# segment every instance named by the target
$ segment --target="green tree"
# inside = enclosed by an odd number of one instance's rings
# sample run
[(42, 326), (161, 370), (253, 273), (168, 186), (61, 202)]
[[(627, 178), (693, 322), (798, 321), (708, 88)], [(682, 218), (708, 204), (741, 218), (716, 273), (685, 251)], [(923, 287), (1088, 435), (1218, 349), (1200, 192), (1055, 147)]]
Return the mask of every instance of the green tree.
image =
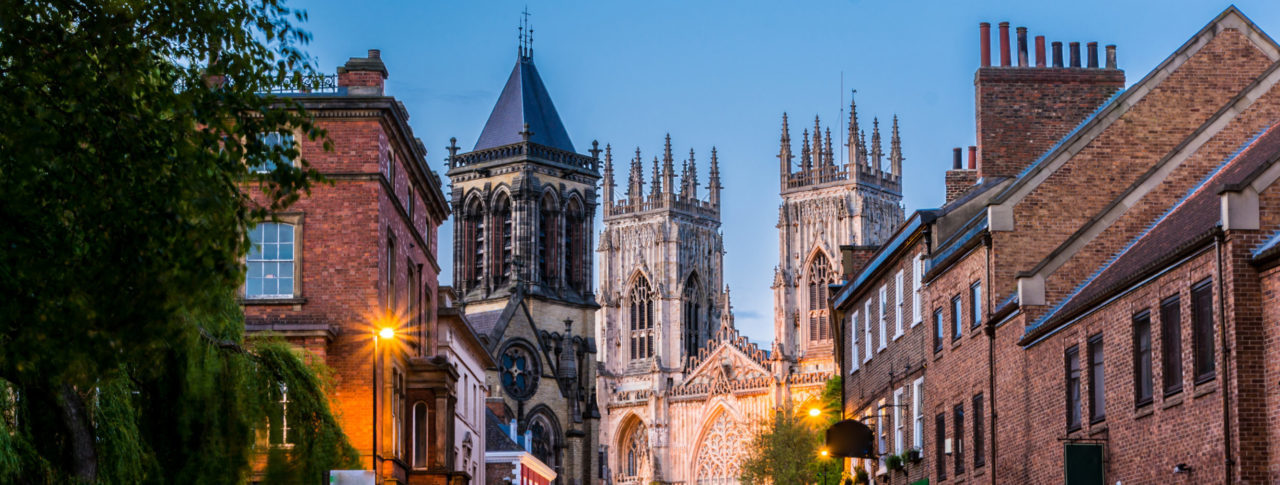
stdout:
[[(825, 430), (838, 420), (841, 413), (841, 378), (837, 376), (828, 381), (820, 398), (813, 402), (796, 404), (788, 403), (760, 422), (748, 446), (748, 452), (740, 468), (741, 472), (740, 480), (745, 483), (800, 484), (811, 483), (838, 484), (841, 476), (842, 464), (839, 459), (821, 456), (821, 451), (825, 436)], [(819, 409), (818, 416), (810, 416), (810, 409)]]
[(307, 193), (320, 176), (306, 164), (278, 164), (267, 174), (249, 175), (246, 166), (300, 155), (295, 146), (263, 143), (264, 134), (300, 132), (313, 139), (324, 137), (295, 102), (263, 94), (270, 86), (300, 82), (313, 72), (313, 61), (301, 50), (311, 37), (293, 25), (307, 17), (277, 0), (0, 0), (0, 159), (0, 363), (0, 483), (239, 483), (248, 473), (255, 446), (283, 388), (288, 388), (290, 428), (297, 433), (294, 448), (271, 455), (272, 478), (316, 480), (327, 468), (354, 465), (357, 457), (328, 411), (322, 369), (276, 339), (244, 341), (243, 318), (234, 298), (244, 275), (240, 258), (248, 249), (247, 227)]

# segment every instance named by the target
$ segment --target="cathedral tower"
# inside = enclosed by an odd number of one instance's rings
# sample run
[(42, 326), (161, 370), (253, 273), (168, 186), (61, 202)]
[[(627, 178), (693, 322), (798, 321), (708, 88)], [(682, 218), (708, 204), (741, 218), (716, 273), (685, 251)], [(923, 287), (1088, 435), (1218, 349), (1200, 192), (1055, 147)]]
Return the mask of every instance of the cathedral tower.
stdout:
[(594, 464), (598, 414), (594, 394), (596, 358), (594, 331), (595, 297), (591, 288), (593, 227), (599, 151), (593, 141), (589, 157), (576, 152), (534, 64), (531, 49), (522, 29), (522, 40), (515, 65), (472, 152), (460, 153), (455, 141), (448, 149), (454, 220), (454, 286), (459, 293), (467, 317), (499, 366), (488, 371), (489, 406), (505, 405), (517, 419), (517, 432), (530, 438), (533, 453), (558, 473), (560, 485), (597, 483)]
[(882, 244), (903, 221), (902, 192), (902, 156), (896, 115), (892, 122), (888, 160), (884, 159), (878, 119), (873, 119), (870, 147), (866, 142), (866, 134), (860, 127), (855, 102), (851, 102), (846, 145), (848, 157), (839, 161), (832, 150), (831, 128), (824, 128), (815, 116), (812, 135), (806, 127), (801, 134), (800, 160), (793, 157), (791, 133), (787, 115), (783, 113), (779, 153), (781, 204), (777, 226), (779, 233), (779, 264), (775, 269), (773, 286), (775, 297), (775, 357), (797, 364), (796, 373), (833, 373), (836, 369), (827, 306), (828, 286), (840, 281), (841, 245), (876, 246)]

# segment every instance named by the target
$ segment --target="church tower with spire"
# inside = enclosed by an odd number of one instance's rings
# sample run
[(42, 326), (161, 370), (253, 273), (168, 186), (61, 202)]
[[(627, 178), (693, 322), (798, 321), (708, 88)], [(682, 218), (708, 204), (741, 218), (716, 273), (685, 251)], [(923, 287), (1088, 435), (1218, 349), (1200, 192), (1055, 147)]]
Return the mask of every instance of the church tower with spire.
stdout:
[(558, 474), (557, 484), (574, 485), (598, 483), (596, 444), (599, 414), (595, 399), (596, 367), (595, 313), (598, 307), (591, 282), (596, 189), (600, 177), (598, 144), (593, 141), (587, 154), (577, 153), (533, 61), (531, 31), (522, 23), (517, 61), (472, 151), (461, 153), (454, 139), (450, 141), (448, 162), (454, 220), (453, 283), (467, 318), (499, 367), (487, 370), (488, 405), (502, 407), (535, 456)]
[(834, 347), (827, 307), (828, 286), (840, 281), (841, 246), (873, 247), (883, 244), (905, 217), (902, 202), (902, 156), (897, 116), (892, 121), (887, 164), (884, 156), (878, 119), (873, 117), (870, 146), (859, 123), (856, 101), (851, 101), (844, 161), (833, 154), (831, 130), (823, 128), (819, 119), (815, 117), (812, 135), (807, 128), (802, 133), (799, 161), (793, 155), (789, 119), (783, 113), (779, 154), (781, 204), (778, 217), (779, 261), (774, 277), (775, 341), (774, 358), (789, 365), (788, 375), (830, 375), (835, 372)]

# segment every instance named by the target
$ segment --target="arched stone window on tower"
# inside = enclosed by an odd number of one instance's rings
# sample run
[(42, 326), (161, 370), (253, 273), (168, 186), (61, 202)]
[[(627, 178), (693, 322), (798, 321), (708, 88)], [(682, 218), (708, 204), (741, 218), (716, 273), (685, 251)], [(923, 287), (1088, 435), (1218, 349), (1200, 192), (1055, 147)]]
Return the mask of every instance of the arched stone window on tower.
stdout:
[(649, 449), (647, 437), (647, 429), (643, 422), (633, 418), (633, 425), (625, 429), (621, 445), (620, 468), (616, 482), (620, 484), (645, 483), (645, 478), (650, 478)]
[(702, 340), (703, 324), (701, 316), (702, 310), (697, 273), (691, 273), (686, 280), (682, 296), (682, 316), (685, 358), (691, 358), (697, 355)]
[(485, 212), (482, 202), (474, 197), (467, 206), (464, 222), (464, 251), (463, 256), (466, 272), (467, 290), (482, 287), (483, 283), (485, 253)]
[(566, 279), (567, 286), (576, 292), (585, 293), (586, 281), (585, 275), (586, 269), (584, 249), (586, 245), (585, 238), (586, 234), (584, 210), (580, 201), (575, 197), (569, 200), (564, 216), (565, 224), (563, 247), (565, 251), (562, 273)]
[(635, 279), (629, 298), (630, 308), (630, 356), (633, 361), (649, 358), (653, 356), (654, 345), (653, 340), (654, 335), (653, 314), (654, 303), (652, 290), (648, 281), (644, 276), (640, 276)]
[(829, 312), (828, 305), (828, 285), (834, 283), (834, 274), (824, 253), (818, 252), (812, 261), (807, 271), (807, 277), (809, 300), (808, 320), (809, 326), (809, 341), (814, 342), (830, 341), (831, 337), (831, 331), (828, 321)]
[(494, 263), (494, 278), (497, 286), (504, 286), (511, 282), (513, 268), (512, 261), (514, 239), (512, 229), (512, 204), (508, 195), (502, 192), (494, 203), (493, 220)]
[(555, 198), (550, 191), (543, 195), (540, 205), (539, 218), (538, 253), (538, 269), (540, 276), (539, 281), (545, 286), (552, 286), (556, 275), (558, 255), (557, 247), (560, 241), (558, 220), (559, 216)]

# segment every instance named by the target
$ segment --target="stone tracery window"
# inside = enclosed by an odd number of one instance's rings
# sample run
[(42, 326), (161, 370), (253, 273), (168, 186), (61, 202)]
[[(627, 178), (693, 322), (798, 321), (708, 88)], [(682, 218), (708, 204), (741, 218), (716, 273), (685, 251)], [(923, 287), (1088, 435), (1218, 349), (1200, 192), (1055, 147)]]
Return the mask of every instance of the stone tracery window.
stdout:
[(695, 472), (695, 483), (699, 485), (720, 485), (737, 484), (738, 482), (743, 437), (738, 427), (731, 419), (728, 413), (722, 411), (714, 418), (714, 422), (706, 432), (696, 451)]
[(541, 282), (545, 285), (551, 285), (556, 277), (555, 271), (558, 266), (558, 244), (561, 239), (559, 235), (559, 211), (554, 197), (551, 192), (547, 192), (543, 197), (540, 204), (539, 219), (538, 251), (538, 267)]
[(499, 365), (501, 370), (501, 384), (508, 395), (519, 400), (530, 397), (536, 391), (539, 373), (539, 367), (535, 356), (529, 349), (522, 345), (509, 345), (501, 354)]
[(466, 213), (464, 219), (463, 245), (465, 249), (463, 253), (464, 263), (466, 270), (465, 279), (468, 283), (468, 289), (482, 287), (485, 255), (485, 213), (483, 205), (477, 198), (473, 198), (467, 205)]
[(643, 276), (638, 276), (635, 281), (629, 297), (630, 309), (630, 355), (632, 360), (638, 360), (652, 357), (654, 353), (654, 318), (653, 314), (654, 306), (654, 296), (648, 280)]
[(494, 203), (493, 218), (493, 242), (495, 246), (493, 251), (494, 257), (493, 261), (495, 282), (499, 285), (505, 285), (511, 281), (513, 267), (512, 263), (513, 247), (514, 243), (512, 227), (512, 204), (509, 197), (503, 192)]
[(809, 323), (809, 341), (826, 341), (831, 339), (831, 331), (828, 321), (829, 312), (828, 305), (828, 285), (835, 283), (835, 275), (824, 253), (818, 252), (811, 262), (807, 272), (807, 276), (809, 299), (808, 319)]
[(650, 475), (649, 456), (649, 448), (647, 438), (647, 428), (643, 423), (637, 421), (631, 428), (623, 442), (623, 453), (621, 467), (621, 476), (617, 482), (624, 483), (638, 482)]
[(528, 429), (531, 436), (531, 453), (545, 464), (555, 470), (559, 471), (556, 450), (558, 446), (558, 433), (557, 428), (544, 413), (538, 413), (531, 418)]
[(684, 345), (685, 358), (696, 357), (702, 338), (702, 307), (699, 298), (699, 287), (696, 273), (691, 273), (685, 283), (682, 298), (682, 314)]
[(588, 268), (583, 250), (586, 245), (585, 237), (588, 231), (584, 230), (585, 218), (584, 211), (581, 203), (576, 197), (569, 200), (564, 216), (564, 238), (562, 246), (565, 252), (565, 256), (562, 260), (563, 267), (561, 271), (569, 288), (584, 294), (586, 280), (585, 273)]

